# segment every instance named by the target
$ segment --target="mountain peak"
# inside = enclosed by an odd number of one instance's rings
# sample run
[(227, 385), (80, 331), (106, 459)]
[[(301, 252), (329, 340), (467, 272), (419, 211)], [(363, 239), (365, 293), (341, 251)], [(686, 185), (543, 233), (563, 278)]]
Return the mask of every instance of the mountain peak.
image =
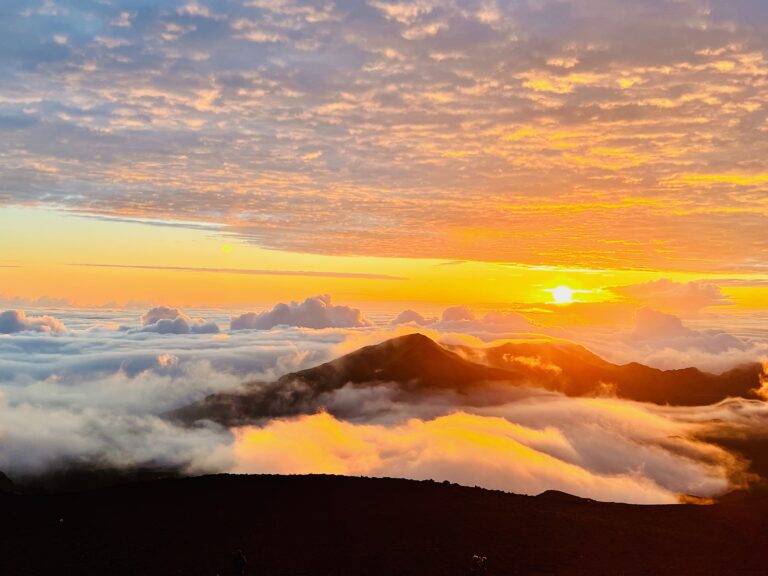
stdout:
[(168, 414), (172, 418), (190, 422), (206, 418), (228, 423), (241, 423), (268, 416), (274, 417), (298, 414), (319, 406), (325, 395), (348, 386), (361, 387), (392, 386), (404, 395), (424, 395), (447, 390), (462, 394), (477, 390), (490, 383), (534, 387), (558, 392), (571, 396), (591, 396), (609, 394), (640, 401), (679, 405), (697, 405), (710, 404), (732, 396), (753, 397), (761, 368), (757, 365), (716, 376), (693, 369), (665, 371), (638, 364), (619, 366), (606, 361), (580, 346), (562, 342), (510, 342), (493, 348), (475, 349), (457, 346), (449, 350), (422, 333), (411, 333), (361, 348), (334, 360), (315, 367), (284, 375), (274, 382), (244, 387), (237, 392), (219, 393)]
[(381, 343), (364, 347), (332, 361), (319, 366), (284, 376), (281, 381), (301, 380), (310, 383), (321, 390), (335, 389), (349, 383), (392, 382), (402, 383), (411, 388), (459, 388), (479, 382), (493, 380), (515, 380), (519, 377), (515, 371), (486, 366), (471, 362), (459, 355), (446, 349), (422, 333), (413, 333), (387, 340)]

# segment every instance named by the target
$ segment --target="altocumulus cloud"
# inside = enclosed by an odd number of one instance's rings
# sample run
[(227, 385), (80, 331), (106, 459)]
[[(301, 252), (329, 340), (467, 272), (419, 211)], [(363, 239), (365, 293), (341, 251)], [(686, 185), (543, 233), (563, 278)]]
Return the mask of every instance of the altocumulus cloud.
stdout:
[(328, 328), (347, 328), (371, 326), (371, 322), (365, 318), (362, 312), (358, 309), (342, 305), (333, 305), (328, 294), (308, 298), (302, 302), (279, 303), (270, 310), (259, 313), (246, 313), (231, 320), (231, 330), (253, 329), (262, 330), (269, 330), (277, 326), (289, 326), (319, 329)]
[[(407, 3), (380, 0), (204, 2), (114, 0), (106, 2), (3, 2), (0, 9), (3, 102), (0, 111), (0, 204), (46, 203), (88, 214), (212, 224), (264, 247), (321, 253), (407, 256), (593, 266), (761, 270), (767, 253), (764, 78), (768, 70), (768, 16), (758, 2), (649, 1), (637, 2), (434, 0)], [(215, 150), (229, 148), (225, 168)]]

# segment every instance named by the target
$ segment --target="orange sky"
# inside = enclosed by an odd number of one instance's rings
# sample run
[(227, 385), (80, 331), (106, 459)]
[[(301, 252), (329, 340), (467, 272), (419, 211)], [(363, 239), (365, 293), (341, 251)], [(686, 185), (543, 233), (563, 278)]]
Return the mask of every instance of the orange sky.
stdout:
[[(566, 285), (575, 291), (573, 299), (584, 302), (627, 300), (625, 295), (617, 293), (610, 288), (647, 282), (663, 277), (682, 283), (719, 281), (719, 275), (650, 270), (600, 270), (493, 263), (406, 258), (324, 256), (263, 249), (216, 232), (77, 217), (50, 210), (8, 209), (0, 211), (0, 225), (6, 240), (0, 244), (2, 295), (7, 298), (64, 298), (77, 305), (90, 306), (114, 302), (121, 305), (134, 301), (200, 307), (264, 305), (330, 292), (337, 301), (367, 304), (381, 310), (400, 310), (405, 304), (429, 308), (452, 304), (469, 304), (484, 307), (508, 307), (514, 304), (554, 302), (553, 288)], [(768, 308), (760, 275), (730, 275), (731, 284), (722, 288), (724, 295), (739, 307)]]
[(182, 305), (236, 306), (298, 299), (325, 292), (348, 302), (500, 305), (549, 302), (557, 285), (570, 287), (579, 301), (627, 299), (609, 288), (660, 280), (715, 283), (734, 307), (766, 309), (768, 273), (768, 12), (760, 2), (618, 2), (457, 0), (330, 2), (322, 7), (303, 0), (260, 0), (239, 5), (169, 0), (140, 6), (120, 1), (101, 6), (63, 6), (53, 0), (24, 10), (11, 6), (0, 9), (0, 35), (18, 48), (0, 59), (0, 293), (7, 299), (65, 298), (78, 305), (148, 301)]

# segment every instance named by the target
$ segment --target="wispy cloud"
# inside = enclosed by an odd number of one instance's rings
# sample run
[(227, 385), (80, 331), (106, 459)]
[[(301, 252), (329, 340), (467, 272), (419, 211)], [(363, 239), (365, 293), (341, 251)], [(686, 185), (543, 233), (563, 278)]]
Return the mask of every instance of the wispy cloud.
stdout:
[(405, 280), (405, 277), (379, 274), (370, 274), (346, 272), (320, 271), (271, 270), (261, 269), (217, 268), (192, 267), (170, 266), (138, 265), (109, 264), (94, 263), (70, 263), (69, 266), (75, 266), (105, 268), (130, 269), (159, 270), (204, 273), (214, 273), (242, 275), (294, 276), (330, 278), (362, 279), (373, 280)]

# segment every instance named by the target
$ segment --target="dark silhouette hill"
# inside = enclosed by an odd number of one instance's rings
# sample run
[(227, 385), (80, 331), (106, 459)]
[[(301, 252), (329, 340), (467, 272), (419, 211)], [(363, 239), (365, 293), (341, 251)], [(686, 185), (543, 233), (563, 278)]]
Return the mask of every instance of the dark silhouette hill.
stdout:
[(17, 489), (15, 485), (7, 475), (0, 471), (0, 492), (13, 492)]
[(571, 396), (587, 396), (601, 394), (613, 394), (622, 398), (659, 404), (682, 405), (705, 405), (715, 403), (729, 397), (755, 398), (754, 389), (758, 387), (762, 366), (758, 363), (740, 366), (719, 375), (709, 374), (695, 368), (672, 370), (662, 370), (637, 363), (618, 365), (605, 360), (580, 345), (565, 341), (535, 341), (531, 342), (513, 342), (482, 350), (460, 347), (454, 348), (467, 357), (473, 357), (490, 366), (502, 369), (512, 369), (523, 373), (525, 379), (533, 385), (561, 392)]
[(137, 483), (84, 492), (21, 496), (0, 494), (0, 575), (15, 576), (60, 574), (95, 575), (166, 575), (209, 576), (230, 574), (232, 552), (241, 548), (248, 561), (248, 575), (283, 576), (432, 576), (465, 576), (473, 553), (488, 557), (488, 575), (617, 575), (632, 576), (765, 575), (768, 564), (768, 497), (754, 494), (711, 506), (640, 506), (601, 503), (552, 492), (535, 498), (437, 482), (321, 476), (213, 476)]
[(318, 407), (316, 402), (322, 395), (339, 389), (348, 384), (364, 386), (382, 383), (396, 383), (405, 394), (424, 394), (440, 390), (465, 390), (492, 381), (521, 381), (523, 375), (511, 369), (503, 369), (472, 362), (420, 334), (412, 334), (388, 340), (379, 344), (365, 347), (316, 367), (288, 374), (271, 383), (251, 382), (236, 392), (211, 395), (201, 401), (172, 412), (166, 416), (188, 423), (203, 419), (209, 419), (228, 425), (244, 423), (267, 417), (286, 416), (315, 411)]
[(581, 346), (565, 341), (542, 341), (510, 343), (487, 349), (477, 349), (459, 346), (446, 348), (420, 334), (412, 334), (365, 347), (320, 366), (285, 375), (275, 382), (250, 382), (235, 392), (215, 394), (166, 415), (171, 418), (188, 423), (206, 419), (230, 425), (252, 422), (262, 418), (286, 416), (316, 411), (322, 405), (323, 395), (348, 385), (363, 386), (393, 383), (404, 396), (422, 396), (448, 390), (468, 394), (489, 383), (542, 388), (574, 396), (614, 395), (626, 399), (672, 405), (706, 405), (731, 397), (754, 398), (754, 390), (759, 384), (760, 364), (747, 365), (719, 375), (709, 374), (694, 368), (666, 371), (635, 363), (618, 365), (608, 362)]
[(384, 341), (376, 345), (367, 346), (325, 364), (283, 376), (281, 382), (300, 380), (308, 383), (320, 390), (327, 391), (336, 389), (348, 383), (398, 382), (408, 389), (459, 389), (481, 382), (518, 379), (522, 376), (512, 367), (493, 367), (472, 362), (440, 345), (424, 335), (416, 333)]

